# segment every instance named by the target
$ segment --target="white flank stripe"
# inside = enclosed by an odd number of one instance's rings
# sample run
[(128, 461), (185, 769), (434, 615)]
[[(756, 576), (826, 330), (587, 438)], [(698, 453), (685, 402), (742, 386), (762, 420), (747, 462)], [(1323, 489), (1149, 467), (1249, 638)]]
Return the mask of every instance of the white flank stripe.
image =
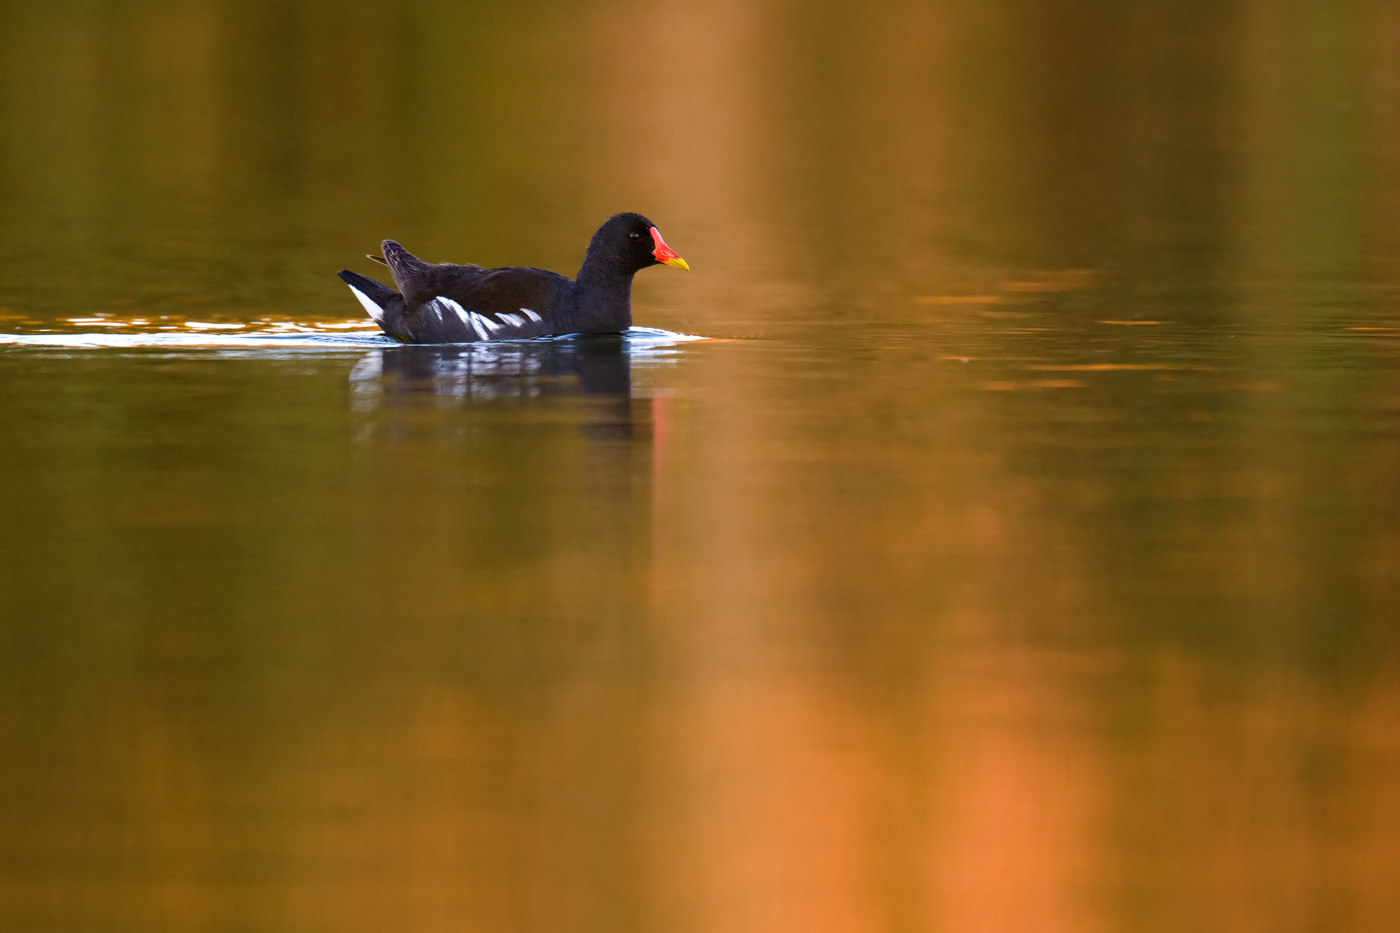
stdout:
[(519, 310), (536, 323), (542, 323), (542, 318), (537, 313), (530, 309), (522, 307)]
[(523, 325), (525, 319), (513, 314), (502, 313), (498, 315), (501, 320), (512, 327), (519, 327)]
[(430, 307), (436, 315), (440, 322), (443, 320), (443, 305), (440, 303), (442, 299), (434, 299), (428, 303), (428, 307)]
[(440, 296), (437, 300), (444, 302), (461, 320), (464, 324), (468, 324), (468, 314), (461, 304), (452, 299)]
[(471, 325), (478, 335), (481, 340), (488, 340), (489, 336), (486, 330), (482, 325), (481, 321), (482, 319), (480, 315), (475, 313), (470, 313), (469, 317)]
[(477, 317), (479, 317), (488, 329), (493, 332), (500, 329), (501, 325), (485, 315), (480, 313), (475, 313)]
[(349, 288), (372, 318), (378, 323), (382, 324), (384, 311), (366, 295), (352, 284)]

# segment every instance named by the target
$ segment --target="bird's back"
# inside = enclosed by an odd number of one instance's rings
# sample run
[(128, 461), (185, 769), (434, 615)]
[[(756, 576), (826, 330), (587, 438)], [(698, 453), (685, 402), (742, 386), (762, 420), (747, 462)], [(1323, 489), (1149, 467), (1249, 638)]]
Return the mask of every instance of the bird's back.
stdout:
[(490, 269), (470, 264), (432, 264), (419, 259), (390, 239), (382, 245), (384, 259), (402, 295), (402, 305), (393, 312), (374, 317), (388, 335), (413, 342), (467, 342), (540, 336), (570, 330), (569, 298), (573, 280), (546, 270), (524, 267)]

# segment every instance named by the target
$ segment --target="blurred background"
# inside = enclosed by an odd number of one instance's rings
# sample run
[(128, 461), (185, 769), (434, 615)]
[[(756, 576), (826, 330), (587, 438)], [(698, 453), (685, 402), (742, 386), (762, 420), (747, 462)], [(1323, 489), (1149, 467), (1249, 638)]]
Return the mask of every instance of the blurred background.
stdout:
[[(1400, 913), (1400, 86), (1400, 6), (1388, 0), (1110, 3), (1103, 0), (641, 3), (0, 1), (0, 926), (8, 930), (824, 931), (1390, 930)], [(425, 259), (576, 270), (593, 229), (617, 210), (646, 212), (693, 271), (645, 270), (634, 286), (635, 321), (663, 334), (505, 347), (400, 348), (364, 334), (314, 347), (264, 347), (239, 336), (273, 327), (312, 335), (368, 324), (335, 275), (391, 236)], [(143, 338), (228, 333), (205, 348)], [(136, 337), (90, 349), (91, 331)]]

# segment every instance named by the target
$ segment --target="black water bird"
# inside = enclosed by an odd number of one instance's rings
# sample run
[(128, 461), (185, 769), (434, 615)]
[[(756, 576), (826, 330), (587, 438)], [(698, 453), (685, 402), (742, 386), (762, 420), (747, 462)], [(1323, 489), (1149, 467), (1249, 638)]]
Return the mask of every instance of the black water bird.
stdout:
[(667, 246), (654, 223), (638, 213), (620, 213), (608, 219), (593, 236), (575, 279), (533, 267), (484, 268), (478, 265), (434, 264), (418, 259), (392, 239), (381, 243), (383, 258), (369, 256), (387, 265), (398, 290), (346, 269), (338, 274), (386, 335), (406, 343), (464, 343), (578, 333), (617, 333), (632, 325), (630, 290), (635, 272), (658, 263), (688, 270), (686, 262)]

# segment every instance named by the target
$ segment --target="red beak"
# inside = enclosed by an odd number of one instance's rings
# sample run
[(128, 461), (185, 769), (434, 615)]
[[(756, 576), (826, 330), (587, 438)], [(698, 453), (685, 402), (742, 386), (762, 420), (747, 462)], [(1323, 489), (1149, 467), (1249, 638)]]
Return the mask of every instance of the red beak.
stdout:
[(655, 246), (653, 255), (657, 261), (677, 268), (689, 270), (688, 264), (674, 251), (667, 246), (657, 228), (653, 226), (650, 230)]

